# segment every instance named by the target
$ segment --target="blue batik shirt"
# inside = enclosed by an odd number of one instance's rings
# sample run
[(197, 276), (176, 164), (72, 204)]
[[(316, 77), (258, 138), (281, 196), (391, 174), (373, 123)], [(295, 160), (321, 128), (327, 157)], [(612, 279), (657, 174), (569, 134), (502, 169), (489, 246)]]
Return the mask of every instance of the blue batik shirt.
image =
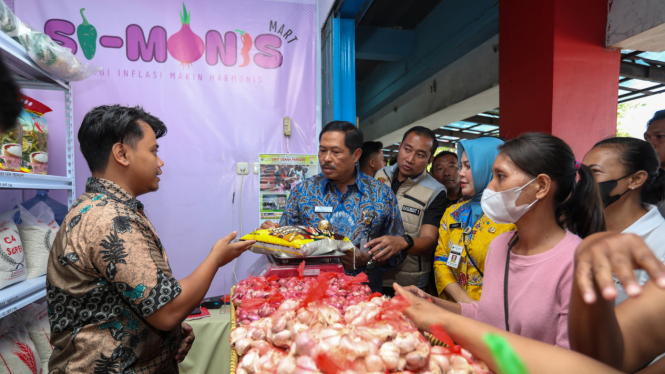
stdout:
[[(343, 194), (339, 188), (322, 174), (311, 177), (299, 184), (292, 190), (279, 225), (286, 226), (302, 225), (316, 227), (321, 220), (328, 220), (331, 224), (334, 232), (348, 237), (356, 247), (360, 248), (360, 240), (367, 237), (368, 228), (363, 222), (363, 212), (367, 211), (375, 217), (369, 230), (369, 238), (374, 239), (385, 235), (396, 236), (404, 235), (403, 225), (396, 198), (392, 190), (382, 182), (375, 179), (357, 170), (357, 176), (355, 182), (347, 186), (347, 191)], [(365, 272), (369, 279), (369, 285), (373, 292), (382, 292), (383, 272), (391, 270), (403, 262), (407, 254), (406, 250), (390, 258), (386, 266), (372, 269), (359, 268), (355, 271), (344, 269), (348, 275), (355, 275), (361, 272)], [(332, 207), (332, 213), (315, 212), (316, 207)]]

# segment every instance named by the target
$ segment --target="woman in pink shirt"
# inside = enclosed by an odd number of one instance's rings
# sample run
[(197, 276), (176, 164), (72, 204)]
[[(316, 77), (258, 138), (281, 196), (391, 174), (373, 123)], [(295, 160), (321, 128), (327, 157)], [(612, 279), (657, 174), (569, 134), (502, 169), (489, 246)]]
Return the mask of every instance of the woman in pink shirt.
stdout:
[[(481, 202), (485, 214), (496, 223), (515, 223), (517, 231), (499, 235), (490, 245), (485, 264), (484, 288), (479, 302), (464, 304), (435, 299), (435, 303), (442, 307), (441, 313), (454, 312), (520, 335), (547, 343), (568, 348), (568, 308), (572, 283), (575, 250), (583, 237), (605, 229), (601, 198), (592, 173), (587, 167), (576, 162), (571, 148), (559, 138), (547, 134), (529, 133), (507, 142), (499, 148), (500, 152), (492, 168), (493, 178), (483, 195)], [(422, 317), (433, 321), (437, 318), (430, 314)]]

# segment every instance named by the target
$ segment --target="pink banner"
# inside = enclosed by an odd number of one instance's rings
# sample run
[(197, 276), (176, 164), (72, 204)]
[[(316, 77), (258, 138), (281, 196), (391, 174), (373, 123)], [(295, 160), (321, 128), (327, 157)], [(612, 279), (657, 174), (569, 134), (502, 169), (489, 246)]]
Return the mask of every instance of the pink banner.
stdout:
[[(103, 104), (140, 105), (166, 123), (169, 132), (160, 142), (160, 156), (166, 161), (159, 191), (140, 197), (164, 244), (176, 277), (185, 278), (206, 257), (214, 243), (231, 231), (240, 229), (239, 218), (241, 212), (244, 232), (248, 232), (258, 224), (258, 176), (253, 174), (243, 177), (242, 212), (239, 208), (241, 179), (235, 173), (235, 162), (258, 162), (258, 153), (287, 153), (287, 146), (282, 131), (282, 118), (288, 115), (292, 121), (292, 133), (288, 149), (294, 153), (316, 153), (316, 6), (314, 1), (220, 0), (190, 0), (186, 2), (171, 0), (134, 1), (120, 0), (103, 2), (87, 0), (49, 1), (43, 0), (16, 0), (16, 14), (26, 23), (48, 34), (59, 43), (74, 50), (78, 58), (104, 68), (97, 75), (74, 85), (74, 121), (77, 127), (89, 108)], [(53, 132), (63, 128), (62, 95), (30, 91), (31, 95), (55, 109), (47, 118)], [(208, 295), (227, 293), (233, 280), (231, 264), (221, 270)], [(84, 158), (79, 154), (76, 159), (77, 193), (82, 193), (89, 173)], [(237, 269), (238, 279), (246, 277), (246, 270), (257, 258), (248, 252), (240, 258)], [(63, 170), (64, 158), (52, 157), (49, 166), (50, 172)], [(232, 205), (234, 185), (236, 202)]]

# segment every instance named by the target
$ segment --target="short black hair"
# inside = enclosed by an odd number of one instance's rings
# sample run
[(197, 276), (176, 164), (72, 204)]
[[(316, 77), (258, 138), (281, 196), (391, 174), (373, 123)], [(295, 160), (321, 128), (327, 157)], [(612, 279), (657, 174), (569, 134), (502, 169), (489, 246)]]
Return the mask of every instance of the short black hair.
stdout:
[(347, 121), (332, 121), (325, 125), (321, 132), (319, 136), (319, 143), (324, 133), (334, 131), (341, 132), (345, 134), (345, 145), (349, 150), (352, 155), (356, 150), (361, 148), (363, 143), (363, 134), (356, 126), (351, 123)]
[(91, 172), (102, 172), (106, 169), (113, 145), (117, 143), (122, 143), (134, 147), (143, 137), (143, 131), (138, 121), (142, 121), (152, 128), (157, 138), (164, 136), (168, 130), (163, 122), (156, 117), (145, 111), (140, 106), (132, 107), (125, 107), (118, 105), (103, 105), (91, 109), (85, 116), (78, 133), (78, 139), (80, 144), (81, 152), (86, 160)]
[(430, 157), (434, 155), (434, 154), (438, 148), (438, 141), (435, 134), (432, 130), (422, 126), (415, 126), (410, 129), (405, 133), (403, 137), (402, 142), (404, 142), (408, 135), (412, 133), (429, 138), (433, 140), (432, 148), (430, 150)]
[(432, 166), (436, 161), (436, 160), (442, 157), (447, 156), (452, 156), (456, 158), (458, 161), (458, 156), (456, 153), (449, 151), (442, 151), (436, 155), (432, 161)]
[(9, 70), (0, 57), (0, 134), (4, 134), (17, 125), (16, 121), (22, 109), (19, 93), (20, 93), (18, 86), (12, 77)]
[(653, 117), (647, 122), (647, 129), (649, 128), (652, 123), (657, 121), (664, 120), (665, 120), (665, 110), (661, 110), (656, 112), (655, 112)]
[(359, 160), (359, 164), (361, 168), (367, 165), (371, 157), (379, 153), (383, 147), (383, 143), (376, 141), (367, 141), (362, 144), (362, 154)]

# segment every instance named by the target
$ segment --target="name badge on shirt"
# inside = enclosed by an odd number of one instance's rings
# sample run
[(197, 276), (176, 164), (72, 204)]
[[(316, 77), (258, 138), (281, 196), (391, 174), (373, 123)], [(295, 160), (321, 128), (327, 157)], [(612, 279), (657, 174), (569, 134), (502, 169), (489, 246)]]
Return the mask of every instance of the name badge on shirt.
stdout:
[(421, 210), (416, 208), (404, 205), (402, 208), (402, 211), (408, 213), (416, 215), (420, 215), (421, 214)]
[(332, 213), (333, 211), (332, 207), (320, 206), (316, 206), (315, 209), (315, 213)]
[(456, 254), (451, 252), (446, 263), (446, 265), (452, 268), (457, 269), (459, 265), (460, 261), (461, 258), (459, 254)]
[(451, 248), (451, 253), (459, 255), (461, 255), (463, 251), (464, 247), (462, 246), (456, 245), (452, 245)]
[(449, 225), (449, 229), (457, 229), (462, 227), (461, 224), (462, 223), (452, 223), (450, 224)]

